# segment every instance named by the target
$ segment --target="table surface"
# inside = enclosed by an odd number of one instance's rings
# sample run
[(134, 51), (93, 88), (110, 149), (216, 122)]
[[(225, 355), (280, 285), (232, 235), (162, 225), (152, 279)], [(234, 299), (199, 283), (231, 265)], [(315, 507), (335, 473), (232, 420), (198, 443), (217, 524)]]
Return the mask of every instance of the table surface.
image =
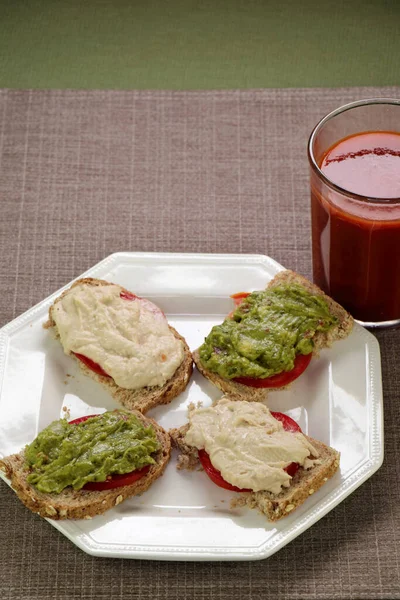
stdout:
[[(221, 92), (27, 91), (0, 90), (0, 325), (4, 324), (115, 251), (153, 251), (253, 253), (268, 254), (287, 267), (311, 276), (310, 231), (306, 145), (310, 129), (326, 112), (345, 102), (369, 96), (399, 96), (400, 88), (343, 88), (335, 89), (242, 90)], [(0, 546), (0, 596), (6, 600), (103, 599), (115, 598), (164, 599), (291, 599), (400, 598), (399, 556), (400, 526), (399, 490), (400, 470), (399, 436), (400, 402), (399, 330), (378, 334), (382, 355), (385, 425), (385, 462), (377, 473), (322, 520), (268, 560), (251, 563), (182, 563), (92, 558), (81, 551), (46, 522), (23, 507), (12, 491), (0, 481), (0, 512), (2, 542)]]
[(230, 0), (226, 2), (211, 0), (147, 0), (141, 3), (130, 0), (72, 0), (57, 2), (50, 0), (20, 0), (0, 3), (0, 87), (28, 88), (143, 89), (207, 89), (320, 86), (399, 85), (400, 39), (398, 28), (400, 17), (400, 3), (396, 0), (338, 0), (327, 2), (304, 0), (297, 2), (286, 0)]

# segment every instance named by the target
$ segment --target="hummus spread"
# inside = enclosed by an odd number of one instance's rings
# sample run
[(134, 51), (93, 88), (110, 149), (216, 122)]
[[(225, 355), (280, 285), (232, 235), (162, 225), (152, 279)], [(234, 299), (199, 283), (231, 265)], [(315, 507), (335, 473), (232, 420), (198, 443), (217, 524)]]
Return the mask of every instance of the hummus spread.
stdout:
[(59, 334), (61, 343), (66, 354), (75, 353), (81, 354), (100, 365), (106, 373), (112, 377), (118, 386), (128, 389), (137, 389), (148, 386), (163, 386), (172, 376), (184, 359), (184, 350), (182, 341), (176, 338), (169, 328), (167, 321), (161, 310), (148, 300), (139, 298), (130, 299), (120, 298), (121, 288), (117, 285), (96, 286), (82, 284), (73, 288), (60, 300), (54, 305), (52, 315)]
[(283, 469), (293, 462), (298, 463), (304, 468), (310, 468), (315, 463), (309, 457), (318, 458), (318, 453), (302, 433), (285, 432), (282, 423), (274, 419), (267, 407), (260, 403), (241, 401), (234, 401), (224, 398), (213, 407), (192, 409), (189, 415), (190, 425), (185, 437), (185, 443), (198, 449), (205, 449), (209, 456), (212, 464), (227, 482), (240, 488), (256, 491), (267, 491), (277, 494), (290, 485), (291, 476)]

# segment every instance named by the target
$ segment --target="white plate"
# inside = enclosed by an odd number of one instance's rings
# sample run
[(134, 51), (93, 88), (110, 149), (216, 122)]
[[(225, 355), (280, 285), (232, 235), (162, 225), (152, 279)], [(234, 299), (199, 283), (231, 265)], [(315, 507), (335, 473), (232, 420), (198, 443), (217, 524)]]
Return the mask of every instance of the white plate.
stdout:
[[(271, 393), (269, 403), (272, 409), (286, 412), (299, 422), (304, 431), (339, 450), (341, 454), (341, 471), (293, 513), (273, 526), (254, 510), (229, 508), (232, 494), (212, 484), (203, 472), (177, 472), (175, 454), (164, 475), (143, 496), (130, 499), (91, 521), (48, 521), (85, 552), (93, 555), (148, 559), (191, 560), (254, 560), (268, 557), (316, 522), (380, 468), (383, 457), (382, 400), (379, 344), (370, 333), (356, 325), (351, 335), (323, 352), (318, 360), (313, 360), (306, 372), (288, 391)], [(115, 408), (116, 404), (100, 386), (83, 375), (72, 360), (68, 358), (50, 332), (42, 328), (50, 305), (62, 290), (54, 294), (0, 330), (0, 457), (17, 452), (53, 420), (64, 416), (63, 407), (70, 409), (71, 418)], [(170, 322), (186, 339), (192, 349), (197, 348), (213, 325), (221, 322), (232, 306), (231, 293), (265, 288), (266, 284), (282, 267), (270, 258), (257, 255), (227, 255), (118, 253), (110, 256), (84, 274), (118, 283), (140, 295), (154, 300), (166, 313)], [(196, 372), (187, 390), (170, 404), (150, 412), (166, 429), (186, 423), (188, 402), (201, 400), (206, 404), (219, 397), (220, 392)]]

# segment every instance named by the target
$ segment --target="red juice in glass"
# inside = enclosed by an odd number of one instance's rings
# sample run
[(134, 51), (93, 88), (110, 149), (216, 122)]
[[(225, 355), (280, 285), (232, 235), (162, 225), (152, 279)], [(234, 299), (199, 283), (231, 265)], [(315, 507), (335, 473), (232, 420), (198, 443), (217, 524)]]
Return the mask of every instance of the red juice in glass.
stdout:
[[(335, 139), (333, 121), (341, 115), (345, 118), (351, 110), (344, 108), (333, 113), (327, 130), (317, 139), (316, 132), (323, 121), (315, 129), (310, 139), (309, 153), (311, 168), (311, 197), (314, 282), (345, 307), (357, 320), (369, 326), (391, 326), (400, 324), (400, 131), (383, 129), (360, 131), (360, 113), (357, 119), (357, 126), (347, 126), (345, 120), (335, 126), (340, 135)], [(394, 110), (400, 126), (400, 102), (389, 107)], [(370, 124), (372, 119), (365, 119), (368, 104), (354, 106), (363, 110), (363, 120)], [(385, 108), (372, 101), (375, 115)]]

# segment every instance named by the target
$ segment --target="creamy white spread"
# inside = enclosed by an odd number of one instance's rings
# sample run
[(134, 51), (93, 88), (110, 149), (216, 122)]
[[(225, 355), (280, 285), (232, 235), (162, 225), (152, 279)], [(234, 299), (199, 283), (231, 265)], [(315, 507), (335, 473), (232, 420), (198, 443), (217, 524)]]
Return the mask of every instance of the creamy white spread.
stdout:
[(104, 371), (114, 379), (118, 386), (128, 389), (136, 389), (148, 386), (163, 386), (173, 375), (185, 356), (183, 343), (173, 335), (161, 310), (148, 300), (139, 298), (131, 300), (120, 297), (121, 288), (116, 285), (97, 286), (82, 284), (71, 288), (65, 296), (54, 305), (52, 315), (59, 334), (61, 343), (66, 354), (75, 353), (81, 354), (100, 365)]
[(285, 431), (281, 422), (274, 419), (267, 407), (261, 403), (231, 400), (224, 398), (214, 406), (207, 408), (193, 408), (189, 414), (190, 425), (185, 437), (185, 443), (198, 449), (205, 449), (209, 456), (212, 464), (227, 482), (242, 489), (250, 489), (254, 491), (267, 491), (277, 494), (285, 487), (289, 487), (291, 478), (283, 469), (293, 462), (298, 463), (306, 469), (314, 465), (314, 461), (309, 457), (318, 458), (318, 453), (301, 432), (293, 433)]

